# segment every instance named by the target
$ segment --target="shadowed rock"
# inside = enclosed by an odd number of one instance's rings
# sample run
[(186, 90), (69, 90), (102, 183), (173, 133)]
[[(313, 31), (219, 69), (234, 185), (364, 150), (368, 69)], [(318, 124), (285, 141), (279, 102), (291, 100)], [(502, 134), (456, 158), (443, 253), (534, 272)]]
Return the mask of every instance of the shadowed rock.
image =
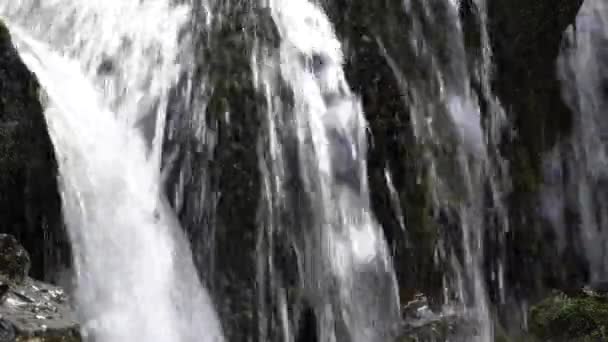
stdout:
[(29, 273), (30, 265), (30, 260), (29, 256), (25, 250), (17, 241), (13, 236), (5, 234), (0, 234), (0, 280), (4, 282), (19, 284), (23, 283)]
[[(39, 100), (39, 86), (35, 76), (24, 65), (13, 45), (8, 31), (0, 19), (0, 224), (0, 232), (15, 236), (30, 253), (32, 275), (41, 280), (51, 280), (56, 272), (70, 264), (70, 249), (61, 216), (61, 205), (57, 181), (57, 168), (52, 144), (48, 134), (42, 106)], [(0, 248), (0, 253), (5, 250)]]
[(81, 341), (78, 325), (69, 304), (68, 298), (62, 289), (48, 284), (31, 279), (27, 276), (30, 265), (29, 255), (13, 236), (2, 234), (0, 238), (0, 341), (5, 342), (70, 342)]
[(466, 342), (473, 340), (478, 337), (478, 333), (475, 322), (471, 317), (467, 317), (465, 313), (449, 312), (435, 312), (431, 310), (427, 298), (421, 294), (417, 294), (414, 299), (404, 306), (402, 312), (405, 322), (401, 330), (400, 336), (397, 342), (426, 342), (443, 341)]

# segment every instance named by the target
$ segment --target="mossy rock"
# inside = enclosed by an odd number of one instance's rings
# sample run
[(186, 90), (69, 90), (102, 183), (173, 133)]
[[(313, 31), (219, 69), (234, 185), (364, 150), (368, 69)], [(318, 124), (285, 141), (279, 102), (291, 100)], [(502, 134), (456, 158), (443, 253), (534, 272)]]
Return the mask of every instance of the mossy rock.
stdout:
[(531, 308), (530, 329), (533, 335), (545, 341), (571, 341), (575, 342), (596, 341), (604, 341), (608, 340), (608, 301), (606, 298), (589, 296), (569, 297), (563, 294), (559, 294), (552, 297), (548, 298)]
[(5, 234), (0, 234), (0, 281), (4, 281), (18, 284), (23, 282), (26, 278), (29, 272), (30, 266), (30, 260), (29, 255), (13, 236)]

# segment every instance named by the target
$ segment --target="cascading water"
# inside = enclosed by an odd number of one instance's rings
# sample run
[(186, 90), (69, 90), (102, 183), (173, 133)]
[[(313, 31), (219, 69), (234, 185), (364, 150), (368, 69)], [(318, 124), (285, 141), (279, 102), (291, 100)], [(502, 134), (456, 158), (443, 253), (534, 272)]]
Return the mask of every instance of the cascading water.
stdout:
[[(6, 18), (22, 58), (39, 79), (48, 96), (45, 114), (59, 163), (65, 217), (74, 249), (77, 284), (76, 297), (85, 335), (99, 341), (130, 341), (138, 339), (163, 342), (188, 341), (223, 341), (221, 329), (210, 299), (197, 277), (187, 243), (181, 234), (180, 226), (161, 193), (160, 160), (168, 93), (188, 64), (191, 50), (179, 43), (188, 41), (186, 31), (190, 10), (187, 5), (173, 6), (163, 1), (148, 2), (132, 1), (24, 1), (0, 3), (0, 16)], [(144, 135), (151, 136), (151, 145), (144, 139)]]
[[(21, 54), (48, 94), (46, 117), (59, 161), (65, 214), (74, 248), (78, 283), (77, 298), (86, 333), (101, 341), (214, 341), (224, 339), (209, 297), (201, 286), (178, 223), (163, 196), (161, 168), (163, 145), (188, 130), (194, 131), (196, 149), (205, 153), (183, 156), (170, 196), (177, 211), (185, 206), (190, 226), (210, 224), (200, 229), (208, 245), (214, 245), (215, 221), (203, 217), (217, 205), (206, 175), (197, 175), (208, 161), (195, 158), (212, 158), (217, 137), (205, 125), (206, 96), (214, 90), (191, 83), (204, 81), (210, 69), (200, 55), (216, 53), (211, 46), (193, 50), (203, 43), (192, 37), (194, 31), (206, 31), (213, 15), (227, 22), (231, 6), (241, 6), (241, 2), (185, 1), (91, 0), (22, 0), (0, 3), (0, 16), (8, 21)], [(255, 84), (264, 97), (263, 133), (258, 147), (263, 193), (257, 246), (256, 313), (249, 318), (257, 324), (259, 341), (389, 341), (400, 325), (399, 296), (390, 254), (381, 228), (371, 210), (367, 171), (367, 125), (359, 98), (351, 90), (345, 76), (343, 48), (328, 17), (315, 0), (260, 0), (259, 5), (268, 11), (277, 41), (257, 36), (252, 63)], [(504, 112), (492, 93), (490, 83), (491, 61), (484, 0), (473, 1), (481, 45), (476, 57), (465, 46), (465, 31), (458, 12), (464, 0), (401, 1), (406, 35), (365, 37), (379, 48), (397, 80), (409, 117), (425, 174), (420, 180), (431, 197), (435, 222), (442, 227), (436, 258), (450, 265), (445, 277), (446, 310), (470, 317), (479, 327), (467, 340), (492, 341), (493, 321), (486, 286), (487, 255), (483, 247), (488, 234), (500, 237), (509, 227), (501, 197), (509, 183), (497, 148), (504, 126)], [(401, 174), (384, 173), (392, 205), (403, 231), (409, 231), (393, 180)], [(503, 290), (503, 264), (492, 259), (489, 276)], [(165, 128), (168, 107), (189, 112), (175, 115)], [(211, 246), (204, 255), (205, 259), (219, 253)], [(229, 126), (232, 112), (221, 112)]]
[[(447, 1), (406, 1), (402, 9), (406, 14), (407, 44), (378, 34), (376, 39), (401, 88), (404, 104), (410, 112), (413, 134), (422, 150), (421, 156), (427, 170), (426, 185), (432, 198), (436, 218), (444, 228), (441, 234), (443, 241), (438, 251), (438, 259), (447, 261), (450, 266), (445, 280), (447, 311), (451, 311), (454, 303), (462, 303), (463, 307), (479, 325), (478, 332), (469, 338), (485, 341), (493, 340), (493, 318), (491, 314), (484, 273), (485, 252), (483, 247), (488, 234), (500, 235), (509, 228), (502, 197), (509, 183), (497, 148), (504, 125), (504, 113), (500, 104), (492, 93), (490, 82), (491, 54), (486, 26), (485, 1), (472, 2), (469, 6), (475, 7), (481, 50), (477, 58), (469, 58), (465, 44), (464, 33), (459, 13), (461, 2)], [(504, 291), (502, 266), (499, 260), (492, 264), (492, 277)], [(480, 102), (486, 103), (486, 115), (481, 117)], [(458, 227), (460, 237), (451, 232), (454, 226)], [(411, 64), (417, 66), (413, 72)]]
[[(261, 148), (267, 159), (262, 168), (265, 177), (266, 221), (260, 236), (260, 246), (273, 246), (275, 239), (285, 237), (296, 255), (298, 270), (297, 286), (303, 293), (303, 300), (314, 312), (319, 341), (387, 341), (399, 321), (398, 295), (389, 252), (381, 229), (370, 210), (366, 166), (366, 124), (359, 101), (350, 91), (342, 69), (343, 59), (340, 43), (322, 9), (307, 0), (285, 1), (266, 2), (280, 38), (280, 46), (276, 50), (264, 45), (255, 56), (253, 66), (261, 91), (266, 95), (268, 109), (266, 145)], [(297, 317), (288, 317), (284, 293), (287, 285), (271, 278), (272, 291), (281, 297), (275, 300), (282, 315), (278, 320), (283, 327), (282, 340), (291, 341), (294, 337), (292, 322)], [(260, 260), (259, 272), (272, 278), (277, 271), (267, 261), (273, 258), (272, 253)], [(262, 331), (262, 340), (271, 339)], [(291, 94), (286, 99), (285, 90)]]
[(558, 61), (558, 72), (561, 80), (564, 98), (574, 114), (571, 136), (551, 152), (546, 158), (545, 190), (542, 197), (545, 215), (555, 228), (563, 248), (572, 240), (579, 242), (581, 246), (575, 246), (588, 260), (591, 282), (605, 281), (608, 277), (608, 232), (606, 228), (608, 216), (605, 205), (608, 200), (608, 172), (608, 139), (605, 132), (608, 128), (606, 113), (608, 109), (608, 53), (605, 48), (608, 41), (608, 5), (604, 1), (586, 0), (578, 15), (575, 27), (570, 27), (565, 33), (563, 50)]

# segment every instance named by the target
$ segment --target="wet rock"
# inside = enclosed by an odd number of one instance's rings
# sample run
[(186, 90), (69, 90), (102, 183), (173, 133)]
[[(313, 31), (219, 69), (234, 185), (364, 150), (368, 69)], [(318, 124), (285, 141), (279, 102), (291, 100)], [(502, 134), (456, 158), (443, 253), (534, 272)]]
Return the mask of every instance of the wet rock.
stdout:
[(398, 342), (433, 342), (437, 341), (468, 342), (479, 336), (478, 335), (473, 325), (465, 319), (456, 315), (449, 314), (445, 315), (435, 315), (431, 317), (410, 322), (405, 325)]
[(16, 334), (13, 325), (6, 321), (2, 319), (0, 319), (0, 341), (14, 341), (16, 338)]
[(80, 341), (79, 326), (71, 309), (67, 295), (62, 289), (27, 277), (27, 273), (29, 269), (29, 256), (23, 247), (11, 235), (0, 235), (0, 297), (0, 342), (71, 342)]
[(608, 299), (608, 281), (604, 280), (600, 281), (595, 281), (583, 287), (582, 292), (591, 297), (606, 298)]
[(452, 312), (449, 310), (437, 313), (431, 310), (427, 298), (421, 294), (417, 294), (414, 300), (410, 301), (403, 309), (402, 312), (405, 322), (402, 328), (398, 342), (427, 342), (442, 341), (465, 342), (471, 341), (477, 334), (474, 322), (468, 317), (462, 313)]
[[(572, 123), (572, 113), (562, 100), (561, 85), (556, 73), (556, 63), (565, 29), (574, 22), (583, 0), (528, 1), (524, 0), (498, 0), (488, 2), (489, 27), (494, 55), (494, 91), (501, 99), (515, 133), (511, 140), (503, 146), (503, 155), (509, 161), (513, 190), (508, 198), (510, 209), (510, 232), (505, 236), (506, 266), (505, 280), (512, 289), (518, 289), (514, 295), (534, 298), (538, 292), (544, 292), (546, 287), (553, 288), (566, 286), (585, 278), (585, 261), (580, 258), (574, 247), (566, 249), (566, 253), (556, 259), (552, 232), (532, 208), (536, 207), (542, 180), (543, 155), (552, 149), (560, 138), (569, 134)], [(497, 281), (490, 285), (499, 293)], [(493, 250), (492, 246), (485, 246), (486, 250)], [(530, 272), (520, 272), (523, 268)]]
[(19, 284), (25, 280), (29, 272), (30, 266), (30, 259), (28, 254), (22, 246), (17, 241), (13, 236), (5, 234), (0, 234), (0, 281)]
[(78, 324), (71, 309), (66, 295), (62, 289), (30, 279), (26, 279), (23, 285), (10, 289), (0, 308), (0, 336), (13, 334), (19, 342), (31, 341), (42, 342), (66, 342), (81, 341)]
[[(506, 297), (530, 301), (549, 287), (561, 286), (575, 279), (585, 278), (582, 258), (571, 252), (555, 259), (555, 245), (551, 240), (551, 231), (547, 229), (536, 211), (539, 188), (542, 183), (540, 170), (543, 154), (554, 146), (559, 137), (568, 134), (571, 124), (571, 112), (561, 99), (561, 86), (556, 74), (555, 66), (564, 30), (574, 22), (582, 0), (496, 0), (487, 2), (488, 27), (493, 55), (492, 87), (503, 104), (514, 133), (506, 130), (501, 153), (507, 159), (514, 189), (506, 197), (511, 231), (504, 234), (489, 223), (485, 246), (487, 274), (491, 274), (497, 259), (501, 259), (505, 269)], [(434, 211), (428, 184), (431, 180), (422, 162), (424, 149), (413, 137), (408, 107), (393, 71), (387, 63), (383, 49), (400, 65), (409, 84), (419, 79), (423, 85), (430, 84), (428, 76), (416, 61), (417, 52), (407, 44), (408, 37), (407, 28), (414, 19), (404, 11), (404, 2), (399, 0), (373, 1), (327, 1), (328, 12), (344, 44), (347, 61), (345, 67), (350, 86), (362, 99), (371, 134), (368, 162), (369, 181), (373, 210), (382, 226), (394, 252), (393, 256), (402, 298), (411, 299), (414, 291), (420, 290), (428, 294), (431, 301), (441, 301), (442, 269), (435, 262), (441, 235), (453, 230), (444, 213)], [(474, 56), (479, 53), (479, 33), (476, 0), (461, 0), (461, 15), (468, 53)], [(391, 202), (390, 190), (386, 184), (386, 168), (392, 173), (395, 192), (400, 203), (407, 234), (403, 234), (400, 221), (387, 203)], [(503, 289), (498, 277), (487, 277), (490, 300), (499, 305)], [(438, 41), (432, 44), (442, 47), (442, 31), (448, 26), (432, 25), (427, 28)], [(500, 313), (517, 328), (523, 324), (509, 311)], [(446, 1), (406, 1), (413, 8), (426, 4), (442, 4)], [(483, 113), (486, 104), (479, 103)], [(443, 241), (451, 241), (451, 237), (444, 237)]]
[(60, 200), (57, 181), (57, 169), (52, 144), (48, 134), (41, 104), (38, 95), (39, 86), (35, 77), (21, 61), (12, 43), (7, 28), (0, 22), (0, 232), (15, 236), (31, 254), (31, 271), (36, 278), (49, 280), (57, 270), (66, 267), (70, 260), (69, 245), (62, 221)]

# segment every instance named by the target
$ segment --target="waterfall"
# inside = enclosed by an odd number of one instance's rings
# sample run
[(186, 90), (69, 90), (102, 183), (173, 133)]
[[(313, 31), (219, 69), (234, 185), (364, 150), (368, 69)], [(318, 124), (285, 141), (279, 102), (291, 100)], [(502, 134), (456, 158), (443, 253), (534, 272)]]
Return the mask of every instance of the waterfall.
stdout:
[(608, 54), (604, 47), (608, 41), (608, 6), (604, 1), (586, 0), (577, 16), (576, 25), (566, 31), (563, 41), (563, 46), (558, 62), (558, 72), (562, 85), (562, 91), (564, 98), (574, 114), (571, 135), (546, 156), (545, 161), (546, 166), (545, 185), (542, 200), (545, 215), (555, 229), (563, 248), (573, 240), (576, 248), (588, 260), (591, 282), (604, 281), (608, 278), (608, 232), (605, 227), (608, 222), (608, 212), (605, 204), (608, 199), (608, 138), (605, 133), (608, 128), (606, 113), (608, 106)]
[(6, 19), (21, 57), (38, 78), (46, 95), (45, 115), (58, 160), (64, 213), (74, 251), (77, 284), (76, 297), (84, 335), (98, 341), (129, 341), (140, 339), (147, 341), (223, 341), (222, 331), (211, 300), (199, 281), (188, 246), (177, 220), (162, 194), (160, 167), (165, 117), (170, 89), (192, 64), (187, 31), (191, 9), (187, 4), (173, 6), (167, 1), (32, 1), (25, 0), (0, 3), (0, 16)]
[[(368, 171), (368, 147), (374, 143), (365, 115), (378, 115), (364, 109), (362, 91), (347, 80), (349, 41), (339, 38), (337, 20), (330, 21), (328, 7), (352, 6), (349, 2), (305, 0), (260, 0), (251, 5), (245, 1), (183, 0), (10, 0), (0, 3), (0, 17), (7, 22), (19, 53), (44, 88), (45, 116), (58, 159), (64, 214), (74, 252), (77, 286), (75, 294), (85, 336), (95, 341), (129, 341), (137, 339), (155, 342), (221, 341), (250, 333), (222, 330), (219, 315), (227, 326), (252, 323), (255, 341), (384, 342), (403, 332), (400, 295), (392, 254), (381, 224), (372, 209)], [(453, 314), (473, 323), (475, 332), (463, 340), (493, 341), (495, 318), (487, 284), (498, 288), (497, 303), (505, 299), (503, 249), (509, 225), (504, 196), (509, 192), (510, 179), (498, 146), (508, 125), (501, 103), (492, 92), (492, 59), (485, 0), (403, 0), (379, 5), (388, 22), (367, 22), (369, 35), (361, 38), (386, 66), (402, 110), (394, 116), (408, 123), (408, 159), (430, 213), (429, 226), (436, 228), (429, 265), (435, 263), (442, 273), (440, 311), (414, 323), (423, 325)], [(576, 156), (569, 175), (586, 178), (587, 183), (572, 183), (583, 221), (583, 236), (591, 263), (600, 268), (607, 239), (594, 228), (604, 223), (603, 208), (590, 206), (601, 183), (604, 154), (601, 133), (586, 131), (599, 126), (600, 87), (597, 79), (600, 51), (594, 47), (589, 30), (572, 32), (579, 50), (563, 57), (560, 65), (572, 106), (585, 113), (574, 136), (586, 139), (580, 146), (575, 138), (568, 146)], [(259, 206), (258, 220), (227, 220), (224, 216), (244, 214), (235, 209), (215, 214), (216, 207), (227, 207), (252, 188), (237, 182), (238, 191), (206, 173), (212, 168), (231, 177), (241, 155), (256, 155), (261, 178), (261, 196), (246, 194), (237, 208)], [(403, 235), (413, 234), (396, 180), (404, 176), (391, 171), (387, 161), (381, 180), (386, 182), (389, 204)], [(252, 114), (261, 126), (259, 137), (253, 127), (237, 127), (259, 139), (256, 147), (243, 135), (231, 140), (221, 128)], [(246, 31), (245, 17), (253, 13), (263, 32), (239, 35), (221, 25), (234, 19), (237, 33)], [(223, 143), (238, 145), (239, 153), (213, 160)], [(218, 303), (218, 313), (198, 274), (204, 274)], [(207, 110), (216, 87), (222, 88), (218, 108)], [(241, 58), (246, 60), (247, 76), (235, 75), (222, 69), (241, 70)], [(253, 79), (254, 96), (236, 84)], [(463, 18), (464, 5), (469, 7), (474, 34)], [(253, 236), (243, 225), (257, 226), (256, 237), (239, 239), (238, 234)], [(594, 18), (605, 19), (602, 4), (594, 6)], [(240, 56), (222, 54), (222, 40)], [(467, 44), (467, 34), (474, 36), (474, 48)], [(229, 101), (247, 103), (230, 109)], [(215, 66), (204, 58), (221, 59)], [(583, 63), (593, 55), (598, 63)], [(191, 235), (187, 242), (181, 226)], [(215, 262), (223, 257), (232, 262)]]
[[(420, 150), (420, 161), (424, 166), (425, 174), (420, 181), (431, 195), (433, 210), (441, 239), (435, 259), (448, 265), (444, 280), (446, 306), (443, 311), (462, 310), (480, 325), (477, 333), (469, 338), (481, 341), (493, 340), (493, 321), (486, 285), (485, 268), (489, 264), (493, 280), (502, 293), (504, 289), (504, 266), (500, 257), (490, 262), (484, 248), (488, 235), (502, 239), (509, 226), (503, 195), (509, 190), (510, 180), (498, 149), (501, 133), (505, 128), (506, 123), (504, 110), (491, 89), (491, 51), (487, 30), (485, 1), (468, 2), (478, 35), (479, 51), (473, 53), (465, 44), (465, 33), (460, 14), (463, 4), (459, 1), (414, 1), (404, 1), (402, 19), (405, 40), (378, 28), (375, 38), (401, 89), (403, 104), (409, 111), (413, 134)], [(485, 117), (481, 113), (480, 103), (486, 104)]]
[[(397, 288), (389, 252), (383, 233), (370, 208), (366, 166), (366, 123), (359, 100), (351, 91), (344, 77), (342, 48), (326, 15), (320, 7), (307, 0), (283, 1), (278, 0), (264, 3), (269, 9), (280, 39), (278, 48), (263, 44), (254, 56), (253, 67), (260, 89), (267, 97), (266, 139), (261, 152), (267, 157), (262, 167), (265, 179), (266, 219), (260, 237), (261, 244), (272, 249), (276, 239), (285, 239), (297, 257), (297, 285), (303, 294), (302, 302), (314, 312), (319, 341), (386, 341), (399, 321)], [(280, 295), (275, 300), (280, 312), (288, 312), (283, 294), (287, 289), (280, 279), (270, 279), (272, 291)], [(282, 340), (291, 341), (294, 337), (291, 316), (278, 318), (283, 330)], [(269, 257), (261, 251), (260, 272), (272, 276), (280, 271), (266, 261), (273, 258), (271, 249)], [(263, 330), (261, 340), (270, 339)]]

